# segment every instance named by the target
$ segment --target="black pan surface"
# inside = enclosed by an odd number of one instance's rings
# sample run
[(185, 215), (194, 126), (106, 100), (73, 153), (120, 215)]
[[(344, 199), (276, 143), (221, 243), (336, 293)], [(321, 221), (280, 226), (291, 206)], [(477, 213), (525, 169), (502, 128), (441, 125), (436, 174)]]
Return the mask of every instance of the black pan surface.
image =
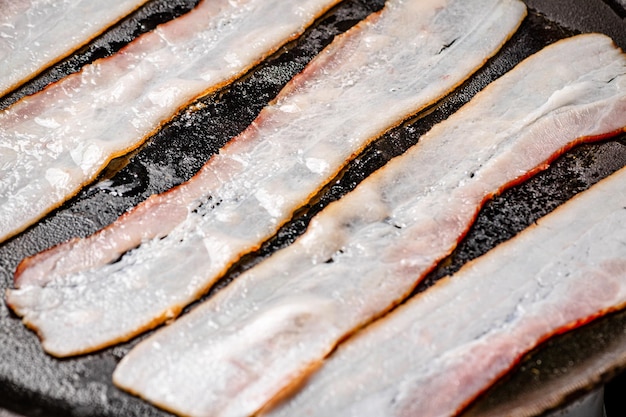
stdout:
[[(154, 193), (162, 192), (188, 179), (227, 141), (245, 128), (291, 77), (336, 36), (384, 5), (384, 0), (347, 0), (327, 14), (299, 40), (288, 45), (244, 77), (218, 93), (203, 98), (195, 105), (183, 111), (140, 149), (127, 157), (113, 161), (101, 177), (69, 202), (23, 233), (0, 246), (0, 285), (2, 289), (11, 287), (13, 273), (21, 259), (75, 236), (85, 236), (110, 223), (121, 214)], [(459, 89), (433, 108), (384, 135), (361, 154), (332, 182), (256, 253), (246, 256), (205, 297), (209, 297), (239, 274), (276, 250), (287, 245), (303, 232), (311, 217), (325, 206), (355, 187), (362, 179), (411, 146), (434, 124), (446, 118), (486, 85), (503, 74), (524, 58), (556, 40), (582, 32), (597, 31), (607, 33), (622, 49), (626, 48), (626, 12), (619, 2), (611, 0), (526, 0), (531, 12), (518, 32), (497, 56)], [(35, 335), (24, 327), (2, 302), (0, 306), (0, 406), (30, 416), (164, 416), (168, 414), (115, 388), (110, 376), (117, 363), (142, 337), (122, 345), (78, 358), (59, 360), (44, 354)], [(507, 406), (527, 409), (528, 415), (538, 415), (608, 380), (626, 365), (626, 358), (616, 353), (626, 348), (626, 312), (608, 317), (549, 343), (526, 361), (495, 391), (486, 394), (477, 407), (496, 407)], [(626, 134), (600, 143), (578, 147), (556, 161), (550, 168), (523, 184), (503, 193), (485, 206), (471, 231), (455, 252), (415, 290), (422, 291), (441, 277), (514, 235), (573, 196), (626, 164)], [(80, 69), (82, 65), (115, 52), (136, 36), (191, 9), (197, 0), (153, 0), (130, 17), (71, 57), (47, 71), (22, 88), (0, 99), (0, 108), (5, 108), (23, 96)], [(525, 395), (526, 402), (517, 406), (513, 400)]]

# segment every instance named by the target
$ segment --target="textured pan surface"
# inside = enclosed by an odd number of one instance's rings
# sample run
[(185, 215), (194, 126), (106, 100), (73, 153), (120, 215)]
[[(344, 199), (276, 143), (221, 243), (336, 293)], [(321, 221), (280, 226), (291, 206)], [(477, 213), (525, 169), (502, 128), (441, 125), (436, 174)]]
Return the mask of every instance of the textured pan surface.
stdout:
[[(121, 213), (153, 193), (163, 191), (187, 179), (230, 138), (245, 128), (260, 110), (305, 63), (336, 35), (382, 6), (383, 0), (347, 0), (323, 18), (298, 41), (284, 48), (264, 64), (227, 89), (199, 101), (193, 110), (184, 111), (170, 124), (130, 157), (114, 161), (102, 178), (38, 224), (0, 247), (0, 288), (11, 286), (13, 272), (22, 258), (74, 236), (86, 235), (111, 222)], [(213, 290), (224, 285), (241, 271), (290, 241), (304, 229), (311, 216), (327, 203), (341, 196), (374, 170), (415, 143), (430, 126), (445, 118), (482, 88), (525, 57), (558, 39), (578, 32), (601, 31), (612, 37), (622, 48), (626, 48), (626, 26), (618, 13), (619, 2), (611, 2), (612, 8), (599, 0), (555, 0), (551, 2), (526, 0), (532, 11), (520, 30), (498, 55), (461, 88), (425, 115), (387, 134), (370, 147), (323, 193), (256, 254), (243, 260)], [(33, 416), (155, 416), (167, 414), (114, 388), (110, 376), (117, 362), (136, 341), (87, 356), (62, 361), (45, 356), (34, 334), (25, 328), (2, 304), (0, 310), (0, 405)], [(626, 137), (622, 136), (599, 144), (579, 147), (558, 160), (549, 170), (495, 199), (484, 208), (471, 232), (455, 253), (427, 279), (420, 289), (511, 236), (577, 193), (626, 164)], [(2, 108), (94, 59), (114, 52), (138, 34), (189, 9), (195, 0), (155, 0), (75, 55), (9, 96), (0, 99)], [(608, 330), (581, 329), (550, 347), (558, 352), (541, 361), (548, 369), (562, 369), (572, 364), (585, 369), (581, 391), (609, 376), (626, 363), (624, 358), (612, 357), (611, 348), (603, 349), (595, 363), (588, 355), (556, 363), (557, 358), (580, 351), (577, 347), (604, 335), (614, 341), (611, 346), (626, 346), (626, 340), (617, 338), (626, 328), (625, 320), (618, 315), (604, 320)], [(542, 404), (529, 412), (536, 414), (570, 396), (557, 393), (557, 400), (548, 404), (533, 395), (531, 402)], [(506, 384), (514, 393), (527, 384), (513, 378)], [(506, 401), (506, 393), (489, 395), (485, 401)], [(566, 371), (555, 384), (560, 387), (570, 380)], [(526, 363), (519, 374), (537, 374)], [(544, 14), (533, 12), (539, 8)]]

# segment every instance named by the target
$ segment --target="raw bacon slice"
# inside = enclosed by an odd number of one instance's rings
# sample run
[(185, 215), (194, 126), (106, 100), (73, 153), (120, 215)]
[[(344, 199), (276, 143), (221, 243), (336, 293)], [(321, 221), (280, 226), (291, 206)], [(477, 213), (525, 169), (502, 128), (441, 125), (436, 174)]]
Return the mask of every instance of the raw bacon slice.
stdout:
[(70, 197), (100, 172), (111, 159), (136, 147), (181, 108), (203, 93), (217, 89), (240, 75), (288, 41), (304, 31), (305, 27), (340, 0), (307, 0), (295, 2), (287, 0), (204, 0), (190, 13), (163, 25), (137, 39), (117, 54), (85, 67), (81, 73), (70, 76), (40, 93), (22, 100), (0, 114), (0, 241), (20, 232)]
[(469, 4), (461, 0), (445, 1), (392, 0), (382, 12), (371, 17), (335, 41), (281, 92), (276, 101), (265, 109), (251, 126), (216, 155), (189, 183), (151, 199), (103, 231), (85, 240), (76, 240), (25, 261), (16, 272), (16, 291), (9, 291), (7, 301), (28, 326), (37, 329), (47, 352), (59, 356), (83, 353), (127, 339), (178, 314), (184, 306), (198, 298), (240, 255), (255, 249), (342, 168), (346, 161), (382, 132), (446, 94), (491, 56), (515, 30), (526, 13), (523, 3), (516, 0), (479, 0)]
[(137, 345), (121, 362), (114, 374), (115, 384), (168, 410), (191, 415), (242, 415), (254, 412), (314, 369), (339, 341), (396, 305), (412, 291), (418, 281), (454, 248), (471, 224), (483, 202), (506, 186), (520, 181), (578, 142), (604, 137), (626, 127), (626, 57), (603, 35), (584, 35), (555, 44), (518, 65), (513, 71), (496, 81), (446, 121), (434, 127), (418, 144), (361, 183), (355, 190), (329, 206), (313, 219), (306, 233), (294, 243), (238, 277), (234, 282), (186, 316)]
[(626, 305), (626, 169), (622, 169), (542, 219), (534, 226), (465, 267), (455, 275), (439, 283), (383, 319), (366, 329), (339, 349), (307, 383), (303, 390), (269, 414), (276, 416), (325, 416), (334, 415), (367, 416), (435, 416), (452, 415), (459, 411), (510, 368), (526, 353), (548, 337), (578, 326), (608, 312), (616, 310)]
[(0, 97), (36, 75), (44, 69), (75, 51), (146, 2), (148, 0), (112, 0), (105, 2), (95, 2), (91, 0), (69, 0), (63, 1), (37, 0), (0, 0), (0, 60), (4, 61), (0, 69)]

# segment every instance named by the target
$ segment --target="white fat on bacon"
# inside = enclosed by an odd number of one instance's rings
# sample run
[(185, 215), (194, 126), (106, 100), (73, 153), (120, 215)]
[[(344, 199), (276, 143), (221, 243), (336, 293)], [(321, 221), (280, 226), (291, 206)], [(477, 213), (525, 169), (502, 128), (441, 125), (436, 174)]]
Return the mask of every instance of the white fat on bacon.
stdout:
[(110, 0), (106, 2), (99, 2), (91, 0), (64, 0), (60, 1), (40, 0), (0, 0), (0, 60), (4, 63), (0, 68), (0, 97), (22, 83), (35, 76), (47, 67), (65, 57), (102, 33), (107, 29), (146, 2), (148, 0)]
[(15, 290), (8, 291), (7, 302), (29, 327), (36, 329), (47, 352), (59, 356), (83, 353), (122, 341), (176, 316), (184, 306), (197, 299), (243, 254), (255, 249), (340, 170), (349, 159), (382, 132), (448, 93), (501, 47), (527, 13), (523, 4), (516, 0), (479, 0), (469, 5), (463, 0), (392, 0), (380, 14), (375, 14), (336, 40), (281, 92), (277, 100), (264, 109), (253, 124), (211, 159), (192, 180), (166, 193), (153, 197), (105, 229), (86, 239), (72, 241), (24, 261), (16, 273)]
[(143, 341), (121, 361), (113, 376), (115, 384), (164, 408), (185, 415), (242, 415), (254, 412), (309, 374), (340, 341), (402, 301), (414, 288), (417, 282), (453, 249), (470, 226), (483, 202), (506, 186), (524, 179), (575, 143), (617, 133), (626, 123), (626, 58), (605, 35), (584, 35), (557, 43), (531, 57), (485, 89), (463, 108), (422, 137), (418, 144), (361, 183), (355, 190), (327, 207), (312, 220), (307, 232), (292, 244), (236, 278), (234, 282), (185, 316)]
[(273, 416), (438, 416), (455, 415), (515, 364), (526, 353), (548, 337), (626, 305), (626, 169), (623, 169), (542, 219), (534, 226), (461, 269), (458, 273), (415, 297), (405, 305), (369, 327), (339, 348), (297, 394), (269, 414)]
[(192, 11), (140, 37), (111, 57), (97, 61), (33, 96), (27, 97), (0, 113), (0, 241), (20, 232), (69, 198), (99, 173), (111, 159), (137, 147), (180, 109), (202, 94), (216, 90), (241, 75), (288, 41), (294, 38), (339, 0), (303, 0), (296, 2), (285, 0), (204, 0)]

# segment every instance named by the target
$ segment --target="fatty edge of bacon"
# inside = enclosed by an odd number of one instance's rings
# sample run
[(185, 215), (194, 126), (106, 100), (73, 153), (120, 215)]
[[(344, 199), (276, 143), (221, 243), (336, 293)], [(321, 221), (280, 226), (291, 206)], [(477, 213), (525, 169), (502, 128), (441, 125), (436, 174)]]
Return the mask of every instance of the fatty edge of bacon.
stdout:
[(622, 169), (543, 218), (534, 226), (464, 267), (459, 272), (419, 295), (383, 319), (375, 323), (339, 348), (297, 394), (268, 414), (275, 417), (296, 415), (319, 416), (337, 415), (350, 416), (396, 416), (417, 415), (425, 417), (455, 414), (513, 366), (521, 357), (551, 335), (622, 307), (626, 301), (626, 169)]
[(215, 90), (239, 76), (300, 33), (317, 18), (340, 0), (303, 0), (296, 3), (286, 0), (203, 0), (194, 10), (140, 37), (111, 57), (97, 61), (33, 96), (24, 98), (0, 114), (0, 241), (20, 232), (68, 199), (100, 172), (111, 159), (137, 147), (180, 109), (202, 94)]
[(178, 315), (182, 308), (199, 297), (241, 255), (255, 249), (291, 217), (292, 213), (339, 171), (346, 161), (382, 132), (448, 93), (499, 49), (525, 16), (524, 3), (506, 0), (479, 0), (470, 5), (460, 0), (407, 1), (396, 0), (335, 41), (283, 90), (275, 102), (264, 109), (253, 124), (207, 163), (195, 178), (167, 193), (152, 198), (108, 228), (88, 238), (67, 243), (23, 262), (16, 275), (16, 290), (8, 290), (7, 303), (40, 335), (45, 351), (60, 357), (87, 352), (122, 341)]
[(22, 83), (33, 77), (47, 67), (73, 52), (102, 33), (108, 28), (144, 4), (148, 0), (116, 0), (104, 2), (98, 2), (91, 0), (68, 0), (60, 1), (38, 0), (0, 0), (0, 60), (4, 63), (0, 68), (0, 97)]
[(292, 244), (238, 277), (234, 282), (184, 317), (157, 332), (134, 348), (120, 363), (114, 374), (114, 384), (171, 411), (192, 415), (241, 415), (256, 411), (311, 372), (340, 340), (393, 307), (411, 292), (417, 282), (443, 258), (449, 254), (469, 227), (483, 202), (508, 184), (523, 180), (573, 144), (618, 132), (626, 125), (626, 58), (605, 35), (584, 35), (552, 45), (528, 59), (477, 95), (470, 103), (426, 134), (417, 145), (362, 182), (355, 190), (323, 210), (311, 222), (306, 233)]

